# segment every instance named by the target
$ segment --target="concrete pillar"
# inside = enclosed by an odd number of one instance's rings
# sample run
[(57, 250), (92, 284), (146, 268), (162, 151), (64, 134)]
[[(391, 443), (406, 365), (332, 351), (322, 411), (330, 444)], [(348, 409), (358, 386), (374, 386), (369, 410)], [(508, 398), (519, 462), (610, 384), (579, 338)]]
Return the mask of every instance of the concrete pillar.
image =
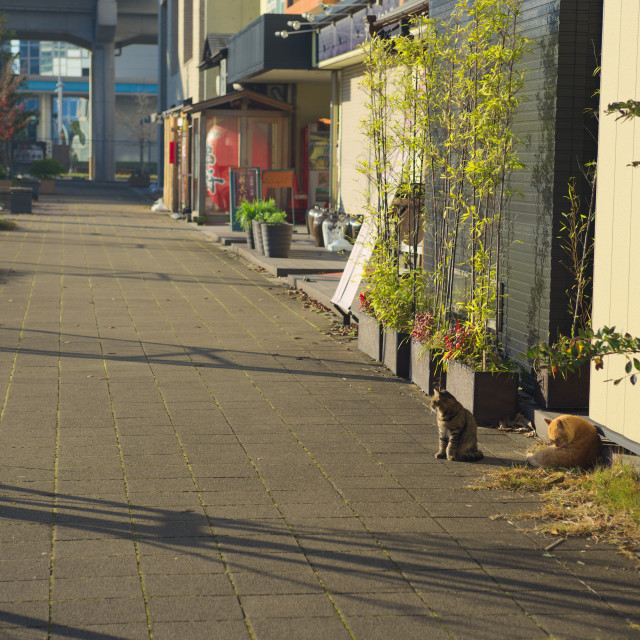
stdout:
[[(168, 68), (167, 58), (168, 52), (168, 8), (166, 0), (159, 0), (158, 13), (158, 65), (159, 69), (158, 86), (158, 99), (157, 110), (161, 115), (167, 108), (167, 90)], [(164, 155), (165, 151), (164, 140), (164, 123), (161, 119), (158, 124), (157, 172), (157, 181), (159, 185), (163, 185), (164, 181)]]
[(100, 181), (113, 181), (115, 177), (115, 156), (114, 152), (115, 142), (115, 49), (113, 41), (109, 43), (96, 43), (94, 47), (90, 82), (91, 88), (91, 115), (92, 137), (93, 179)]
[(92, 141), (91, 161), (92, 169), (92, 179), (100, 181), (113, 181), (115, 177), (115, 47), (114, 40), (117, 23), (117, 0), (98, 0), (96, 5), (95, 24), (95, 39), (93, 49), (90, 83)]

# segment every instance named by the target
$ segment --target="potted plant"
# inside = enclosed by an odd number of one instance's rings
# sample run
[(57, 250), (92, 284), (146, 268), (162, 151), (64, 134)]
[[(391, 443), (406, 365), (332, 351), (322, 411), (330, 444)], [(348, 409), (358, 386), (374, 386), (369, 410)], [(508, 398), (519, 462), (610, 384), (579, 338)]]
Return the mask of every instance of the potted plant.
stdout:
[(442, 362), (447, 371), (447, 390), (454, 395), (463, 406), (473, 413), (477, 422), (482, 425), (495, 425), (503, 418), (512, 416), (517, 413), (518, 372), (515, 363), (504, 357), (497, 348), (494, 337), (487, 332), (485, 326), (457, 320), (455, 324), (443, 335)]
[[(256, 199), (249, 203), (246, 200), (240, 203), (237, 213), (238, 220), (247, 233), (247, 240), (249, 247), (264, 255), (263, 240), (260, 224), (266, 220), (269, 215), (279, 211), (274, 199), (272, 198), (267, 200), (261, 199)], [(252, 242), (249, 238), (249, 228), (251, 230)]]
[(236, 216), (240, 225), (246, 233), (247, 243), (248, 247), (252, 250), (256, 248), (253, 231), (252, 222), (256, 217), (258, 210), (255, 199), (254, 201), (243, 200), (236, 209)]
[(33, 163), (28, 171), (32, 177), (40, 179), (40, 193), (45, 194), (51, 194), (55, 193), (55, 177), (63, 174), (65, 169), (59, 162), (52, 158), (44, 158)]
[(264, 221), (260, 223), (264, 253), (265, 257), (278, 258), (288, 258), (293, 234), (293, 225), (286, 221), (286, 212), (279, 210), (266, 213)]
[[(586, 343), (576, 339), (591, 332), (590, 294), (593, 268), (595, 205), (595, 189), (596, 183), (594, 166), (589, 164), (584, 174), (585, 181), (590, 187), (591, 193), (587, 209), (583, 210), (574, 179), (569, 180), (568, 191), (569, 210), (561, 215), (563, 219), (560, 230), (561, 246), (565, 254), (562, 264), (570, 274), (572, 285), (566, 291), (571, 324), (568, 336), (560, 334), (554, 343), (549, 344), (542, 342), (528, 349), (526, 356), (532, 363), (535, 375), (534, 388), (534, 398), (537, 404), (547, 409), (587, 409), (589, 404), (590, 370), (589, 358), (581, 357), (577, 350), (585, 350)], [(567, 356), (575, 358), (567, 364)]]
[(411, 381), (426, 393), (431, 395), (435, 389), (446, 389), (446, 372), (442, 364), (442, 340), (436, 326), (436, 317), (432, 312), (424, 311), (415, 315), (411, 337), (411, 348), (410, 373)]
[(374, 316), (382, 326), (381, 360), (397, 376), (406, 378), (410, 376), (411, 333), (414, 315), (417, 308), (423, 308), (425, 297), (425, 276), (423, 271), (417, 268), (405, 269), (393, 253), (378, 246), (373, 255), (367, 275), (367, 299), (371, 306)]

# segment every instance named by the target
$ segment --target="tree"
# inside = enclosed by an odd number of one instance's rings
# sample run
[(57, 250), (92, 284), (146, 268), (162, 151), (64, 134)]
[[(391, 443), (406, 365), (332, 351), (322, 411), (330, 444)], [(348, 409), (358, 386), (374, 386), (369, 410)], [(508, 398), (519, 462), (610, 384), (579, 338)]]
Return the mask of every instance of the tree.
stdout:
[(4, 46), (11, 36), (5, 27), (5, 17), (0, 14), (0, 144), (3, 150), (0, 164), (7, 165), (9, 143), (16, 132), (25, 125), (27, 120), (25, 116), (24, 108), (21, 102), (18, 90), (24, 79), (24, 76), (18, 75), (13, 72), (14, 57)]

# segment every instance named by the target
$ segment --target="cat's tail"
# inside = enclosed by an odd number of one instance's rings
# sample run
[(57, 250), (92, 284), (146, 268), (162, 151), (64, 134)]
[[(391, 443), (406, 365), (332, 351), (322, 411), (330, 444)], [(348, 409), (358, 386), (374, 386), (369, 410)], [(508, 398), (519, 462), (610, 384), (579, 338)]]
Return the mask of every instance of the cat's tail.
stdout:
[(459, 460), (465, 462), (470, 462), (477, 461), (483, 459), (483, 454), (480, 450), (476, 448), (476, 449), (467, 450), (460, 456)]

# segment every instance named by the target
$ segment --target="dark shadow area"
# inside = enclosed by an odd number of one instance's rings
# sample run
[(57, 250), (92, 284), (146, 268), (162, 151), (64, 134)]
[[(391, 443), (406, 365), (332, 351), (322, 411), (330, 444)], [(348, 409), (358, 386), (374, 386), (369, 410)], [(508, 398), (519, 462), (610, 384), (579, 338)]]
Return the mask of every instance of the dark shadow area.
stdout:
[[(117, 346), (108, 347), (111, 343), (148, 347), (152, 349), (160, 347), (168, 351), (162, 356), (149, 355), (131, 356), (119, 356), (115, 353), (105, 352), (100, 355), (86, 353), (66, 352), (62, 350), (33, 349), (20, 345), (20, 354), (40, 356), (57, 360), (66, 358), (83, 359), (100, 362), (125, 363), (142, 363), (156, 365), (165, 365), (211, 369), (234, 369), (253, 372), (280, 373), (284, 372), (293, 375), (335, 378), (357, 381), (376, 381), (397, 384), (397, 379), (389, 377), (364, 375), (355, 375), (343, 372), (334, 372), (327, 369), (325, 363), (344, 363), (341, 360), (275, 353), (194, 347), (154, 342), (141, 342), (121, 338), (89, 337), (76, 334), (64, 333), (63, 338), (76, 338), (82, 340), (99, 340), (109, 348), (117, 349)], [(228, 358), (224, 354), (261, 357), (269, 356), (281, 359), (292, 364), (284, 369), (273, 367), (263, 367), (255, 365), (239, 364)], [(295, 363), (307, 360), (320, 364), (324, 369), (311, 370), (296, 367)], [(196, 362), (185, 362), (181, 359), (186, 355), (196, 359), (201, 358), (214, 361), (210, 363)], [(49, 335), (58, 339), (58, 333), (46, 331), (33, 331), (25, 330), (23, 334), (33, 333)], [(0, 346), (0, 353), (15, 353), (16, 347)], [(19, 330), (0, 326), (0, 332), (5, 331), (19, 332)], [(375, 367), (373, 363), (367, 365), (363, 364), (363, 368)]]

